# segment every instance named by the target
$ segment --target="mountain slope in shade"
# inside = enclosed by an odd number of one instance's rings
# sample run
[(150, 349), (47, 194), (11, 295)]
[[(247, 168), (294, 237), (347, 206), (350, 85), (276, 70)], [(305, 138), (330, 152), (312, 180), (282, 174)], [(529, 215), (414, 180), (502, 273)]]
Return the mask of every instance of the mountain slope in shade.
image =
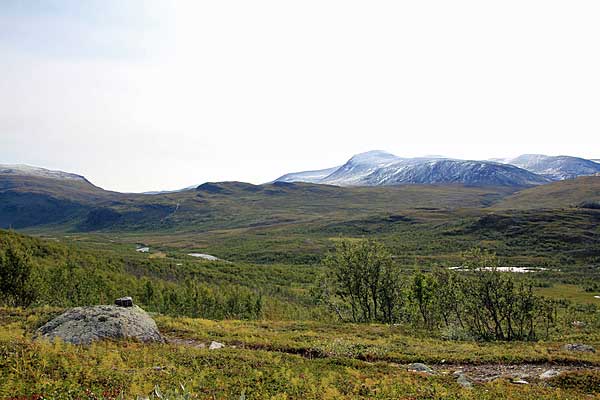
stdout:
[(107, 191), (95, 186), (82, 176), (65, 172), (27, 166), (1, 165), (0, 170), (0, 227), (7, 227), (20, 228), (29, 226), (58, 223), (80, 217), (100, 203), (118, 198), (119, 194)]
[(326, 177), (335, 171), (339, 168), (339, 166), (320, 170), (309, 171), (290, 173), (284, 175), (276, 179), (275, 182), (299, 182), (314, 183), (318, 183)]
[(504, 161), (508, 164), (514, 165), (556, 181), (558, 180), (571, 179), (581, 176), (588, 176), (600, 173), (600, 164), (594, 161), (577, 157), (567, 156), (549, 156), (538, 154), (525, 154), (513, 159)]

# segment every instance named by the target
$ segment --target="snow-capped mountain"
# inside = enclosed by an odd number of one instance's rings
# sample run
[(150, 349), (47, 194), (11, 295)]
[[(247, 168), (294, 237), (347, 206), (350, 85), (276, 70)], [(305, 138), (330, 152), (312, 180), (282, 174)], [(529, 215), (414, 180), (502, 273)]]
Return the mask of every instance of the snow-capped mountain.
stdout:
[(326, 177), (335, 171), (340, 167), (338, 166), (336, 167), (319, 170), (299, 172), (293, 173), (289, 173), (280, 177), (275, 181), (282, 182), (297, 182), (318, 183)]
[[(413, 184), (444, 184), (451, 183), (473, 185), (527, 186), (548, 183), (549, 179), (517, 167), (490, 161), (466, 161), (434, 156), (415, 158), (402, 158), (383, 151), (371, 151), (366, 153), (355, 155), (343, 165), (324, 177), (310, 182), (342, 186), (367, 186)], [(281, 181), (284, 177), (286, 181), (309, 182), (303, 179), (303, 173), (295, 173), (292, 177), (285, 175), (275, 181)]]
[(548, 183), (549, 180), (515, 166), (483, 161), (477, 161), (446, 159), (413, 159), (399, 162), (377, 170), (364, 180), (365, 185), (431, 184), (453, 184), (513, 186), (527, 186)]
[(343, 165), (324, 178), (319, 182), (312, 183), (322, 183), (343, 186), (361, 185), (365, 178), (380, 169), (397, 162), (401, 161), (402, 159), (392, 154), (378, 150), (359, 154), (354, 156)]
[(600, 172), (600, 164), (592, 160), (569, 156), (550, 156), (538, 154), (525, 154), (513, 159), (503, 160), (507, 164), (511, 164), (556, 181), (557, 180), (572, 179), (581, 176), (593, 175)]
[(18, 165), (0, 164), (0, 174), (3, 175), (26, 176), (51, 179), (78, 181), (89, 183), (85, 177), (76, 174), (36, 167), (25, 165)]

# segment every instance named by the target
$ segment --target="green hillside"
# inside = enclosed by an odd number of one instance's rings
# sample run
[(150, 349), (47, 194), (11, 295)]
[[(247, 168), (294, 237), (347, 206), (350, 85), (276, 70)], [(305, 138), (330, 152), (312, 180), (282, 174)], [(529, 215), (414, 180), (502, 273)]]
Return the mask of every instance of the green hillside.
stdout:
[(468, 187), (456, 185), (413, 185), (382, 187), (344, 187), (299, 183), (281, 183), (258, 185), (237, 182), (205, 183), (195, 190), (162, 194), (123, 194), (105, 191), (88, 183), (35, 178), (21, 179), (3, 176), (0, 194), (0, 226), (22, 229), (29, 233), (53, 237), (66, 236), (103, 248), (109, 243), (127, 244), (132, 252), (136, 243), (144, 243), (157, 252), (174, 252), (181, 255), (191, 252), (205, 252), (227, 260), (264, 264), (308, 264), (318, 262), (339, 237), (361, 238), (368, 237), (381, 239), (402, 262), (427, 266), (456, 263), (462, 252), (476, 245), (495, 251), (513, 265), (578, 265), (593, 262), (600, 256), (599, 211), (589, 205), (598, 199), (600, 177), (587, 177), (521, 190), (500, 187)]
[(572, 207), (592, 203), (600, 203), (600, 176), (587, 176), (574, 179), (561, 181), (535, 187), (523, 190), (508, 196), (497, 203), (492, 207), (496, 209), (551, 209)]
[(294, 183), (278, 183), (263, 185), (253, 185), (239, 182), (205, 183), (196, 190), (173, 193), (149, 195), (141, 194), (123, 194), (105, 191), (88, 183), (53, 179), (1, 175), (0, 180), (0, 227), (39, 227), (50, 224), (63, 226), (63, 230), (82, 231), (111, 230), (116, 231), (165, 230), (205, 230), (278, 225), (326, 219), (341, 220), (374, 213), (393, 213), (409, 209), (441, 209), (474, 208), (488, 205), (515, 191), (509, 188), (420, 185), (377, 188), (343, 188), (334, 186)]

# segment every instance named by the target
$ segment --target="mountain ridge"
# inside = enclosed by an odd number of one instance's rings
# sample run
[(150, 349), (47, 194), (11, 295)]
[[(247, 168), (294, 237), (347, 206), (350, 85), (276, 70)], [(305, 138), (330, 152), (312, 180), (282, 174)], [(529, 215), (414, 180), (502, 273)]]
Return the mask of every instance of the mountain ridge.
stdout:
[[(344, 186), (368, 186), (414, 184), (441, 184), (452, 183), (472, 185), (491, 185), (528, 186), (549, 183), (549, 179), (542, 177), (520, 168), (490, 161), (461, 160), (439, 156), (407, 158), (399, 157), (384, 151), (376, 150), (355, 155), (329, 175), (318, 179), (311, 179), (311, 183), (317, 183)], [(288, 174), (276, 179), (275, 182), (283, 180), (288, 181), (304, 181), (302, 172)]]
[[(366, 186), (412, 184), (433, 184), (456, 183), (471, 185), (496, 185), (531, 186), (550, 183), (554, 181), (594, 175), (600, 172), (600, 163), (593, 160), (570, 156), (552, 156), (527, 154), (514, 158), (495, 158), (487, 160), (463, 160), (440, 156), (432, 156), (408, 158), (400, 157), (381, 150), (375, 150), (352, 156), (346, 163), (339, 167), (315, 171), (297, 172), (285, 175), (273, 181), (300, 182), (309, 182), (303, 178), (308, 172), (318, 172), (322, 174), (311, 177), (310, 182), (343, 186)], [(323, 172), (334, 170), (325, 177)]]
[[(83, 181), (54, 179), (10, 174), (0, 174), (0, 227), (60, 230), (72, 232), (112, 231), (135, 232), (209, 232), (215, 230), (241, 228), (256, 229), (322, 220), (326, 218), (337, 221), (362, 215), (366, 218), (372, 213), (386, 212), (395, 215), (416, 214), (441, 211), (468, 209), (485, 209), (514, 194), (511, 201), (504, 203), (502, 208), (535, 208), (542, 204), (546, 207), (569, 207), (580, 204), (596, 204), (600, 199), (600, 177), (588, 177), (542, 185), (516, 187), (499, 183), (495, 186), (471, 185), (449, 182), (439, 184), (350, 186), (346, 187), (322, 184), (280, 182), (258, 185), (240, 182), (224, 182), (206, 183), (187, 191), (152, 195), (110, 192)], [(456, 164), (456, 160), (440, 159), (430, 161), (426, 168), (443, 163)], [(521, 171), (516, 167), (500, 165), (503, 169)], [(481, 162), (467, 162), (476, 170)], [(426, 176), (432, 176), (428, 170)]]
[[(600, 159), (588, 159), (570, 156), (548, 156), (541, 154), (526, 154), (513, 158), (495, 158), (487, 160), (463, 160), (441, 156), (430, 156), (407, 158), (398, 156), (382, 150), (374, 150), (354, 155), (343, 165), (328, 168), (288, 173), (270, 182), (301, 182), (342, 186), (366, 186), (416, 184), (439, 184), (454, 183), (472, 185), (499, 185), (529, 186), (549, 183), (553, 181), (575, 178), (579, 176), (592, 176), (600, 173)], [(0, 164), (0, 175), (5, 179), (0, 189), (7, 187), (7, 176), (13, 177), (13, 187), (15, 181), (27, 177), (34, 179), (46, 179), (67, 182), (79, 182), (100, 190), (83, 175), (22, 164)], [(137, 194), (152, 195), (172, 194), (193, 190), (200, 185), (196, 184), (177, 190), (160, 190), (143, 192)], [(517, 167), (521, 169), (500, 167), (500, 165)]]
[(600, 165), (597, 161), (577, 157), (564, 155), (554, 156), (549, 156), (541, 154), (524, 154), (512, 159), (506, 160), (507, 164), (515, 165), (522, 168), (555, 181), (575, 178), (581, 176), (589, 176), (600, 172)]

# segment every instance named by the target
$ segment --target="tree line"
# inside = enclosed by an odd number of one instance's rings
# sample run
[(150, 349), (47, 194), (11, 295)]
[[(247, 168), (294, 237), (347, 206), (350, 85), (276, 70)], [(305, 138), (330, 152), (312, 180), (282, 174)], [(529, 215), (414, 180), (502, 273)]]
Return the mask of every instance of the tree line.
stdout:
[[(545, 335), (556, 325), (557, 303), (535, 295), (531, 281), (521, 275), (499, 272), (497, 255), (484, 250), (476, 249), (464, 253), (461, 271), (438, 268), (430, 272), (404, 272), (380, 242), (370, 240), (342, 241), (322, 261), (322, 273), (308, 295), (300, 291), (295, 299), (277, 283), (274, 287), (259, 282), (255, 275), (248, 275), (233, 282), (225, 280), (232, 275), (198, 275), (197, 271), (160, 263), (155, 265), (146, 260), (93, 253), (0, 230), (0, 305), (19, 307), (46, 305), (62, 307), (112, 303), (115, 298), (130, 294), (145, 309), (169, 315), (221, 319), (256, 319), (265, 318), (288, 319), (309, 318), (329, 320), (334, 316), (341, 321), (364, 323), (374, 322), (406, 325), (458, 339), (469, 338), (484, 340), (533, 340)], [(234, 269), (233, 273), (240, 277), (241, 270)], [(273, 292), (274, 288), (281, 288), (281, 293)]]
[(217, 319), (233, 318), (240, 319), (258, 319), (262, 313), (263, 299), (260, 292), (240, 285), (232, 284), (205, 283), (194, 277), (168, 280), (150, 276), (139, 276), (126, 272), (128, 262), (112, 258), (105, 258), (85, 252), (76, 251), (60, 244), (47, 243), (10, 232), (0, 232), (0, 305), (15, 307), (25, 307), (43, 305), (62, 307), (102, 304), (111, 304), (116, 298), (129, 295), (147, 310), (170, 315), (181, 315)]

